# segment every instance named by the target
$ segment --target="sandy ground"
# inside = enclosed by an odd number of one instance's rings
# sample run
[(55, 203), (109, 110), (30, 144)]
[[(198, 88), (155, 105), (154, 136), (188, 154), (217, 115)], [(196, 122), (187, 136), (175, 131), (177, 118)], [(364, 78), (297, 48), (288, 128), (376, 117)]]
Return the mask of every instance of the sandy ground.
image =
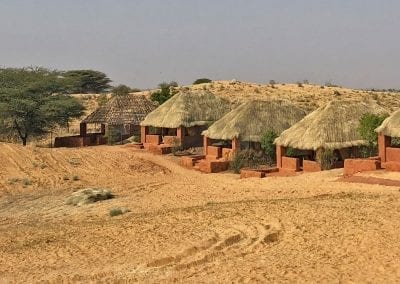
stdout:
[[(49, 149), (0, 144), (0, 282), (28, 283), (42, 281), (57, 283), (63, 282), (124, 281), (152, 283), (186, 282), (190, 283), (305, 282), (324, 283), (357, 283), (362, 282), (391, 283), (400, 282), (400, 192), (398, 187), (341, 182), (336, 181), (343, 175), (341, 170), (295, 176), (240, 180), (237, 175), (229, 173), (209, 175), (181, 168), (173, 157), (154, 156), (142, 151), (120, 146), (103, 146), (80, 149)], [(65, 205), (65, 199), (75, 190), (90, 186), (110, 189), (117, 195), (114, 199), (79, 207)], [(129, 208), (131, 212), (115, 217), (109, 217), (109, 209), (121, 206)], [(393, 180), (400, 180), (400, 174), (379, 172), (372, 175)]]

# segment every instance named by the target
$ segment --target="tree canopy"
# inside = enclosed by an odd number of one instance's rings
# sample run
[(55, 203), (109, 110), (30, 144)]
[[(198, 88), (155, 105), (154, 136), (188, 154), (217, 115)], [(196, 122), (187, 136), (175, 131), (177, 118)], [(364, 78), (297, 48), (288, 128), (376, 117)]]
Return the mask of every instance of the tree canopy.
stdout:
[(131, 88), (125, 85), (120, 84), (119, 86), (113, 87), (112, 91), (112, 95), (115, 96), (124, 96), (129, 95), (130, 91), (131, 93)]
[(42, 68), (6, 68), (0, 70), (0, 134), (4, 136), (19, 137), (25, 146), (29, 137), (36, 137), (51, 131), (55, 126), (68, 127), (70, 120), (82, 116), (84, 108), (80, 101), (75, 98), (63, 95), (67, 92), (67, 85), (64, 77), (57, 71), (53, 71)]
[(106, 91), (110, 89), (111, 87), (110, 83), (111, 81), (105, 73), (99, 71), (89, 70), (73, 70), (69, 71), (63, 72), (62, 76), (65, 78), (70, 90), (73, 93), (85, 93), (83, 94), (92, 93), (101, 93)]
[(193, 82), (193, 85), (207, 83), (211, 83), (212, 81), (211, 79), (205, 78), (200, 78), (196, 80)]
[(160, 105), (162, 104), (174, 95), (175, 95), (175, 93), (173, 89), (173, 87), (177, 87), (179, 85), (174, 81), (169, 82), (171, 83), (163, 82), (158, 85), (160, 89), (160, 90), (157, 91), (152, 93), (151, 96), (151, 100), (158, 102)]

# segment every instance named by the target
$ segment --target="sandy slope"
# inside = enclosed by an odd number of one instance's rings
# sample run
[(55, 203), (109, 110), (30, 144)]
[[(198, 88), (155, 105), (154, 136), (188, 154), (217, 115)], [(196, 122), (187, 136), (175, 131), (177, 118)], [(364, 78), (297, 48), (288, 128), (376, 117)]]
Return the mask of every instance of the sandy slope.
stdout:
[[(203, 174), (181, 168), (173, 157), (159, 157), (125, 147), (98, 147), (79, 149), (54, 149), (26, 148), (0, 143), (0, 281), (32, 282), (41, 280), (86, 282), (92, 280), (128, 280), (154, 283), (179, 281), (195, 283), (210, 282), (295, 282), (398, 282), (400, 278), (400, 230), (400, 193), (397, 187), (343, 183), (335, 181), (342, 174), (339, 170), (293, 177), (239, 180), (234, 174)], [(65, 199), (74, 189), (95, 186), (110, 188), (117, 195), (115, 199), (81, 207), (72, 207), (64, 204)], [(133, 211), (124, 215), (112, 218), (108, 215), (110, 208), (124, 206)], [(381, 176), (400, 180), (400, 174), (381, 174)], [(73, 181), (72, 176), (79, 176), (79, 180)]]

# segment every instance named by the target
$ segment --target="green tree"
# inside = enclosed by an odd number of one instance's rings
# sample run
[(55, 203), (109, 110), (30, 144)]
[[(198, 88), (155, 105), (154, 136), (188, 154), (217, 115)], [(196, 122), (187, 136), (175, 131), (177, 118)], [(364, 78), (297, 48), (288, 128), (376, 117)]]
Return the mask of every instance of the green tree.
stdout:
[(69, 86), (68, 90), (72, 90), (75, 93), (101, 93), (106, 91), (110, 89), (111, 87), (110, 83), (111, 81), (106, 74), (98, 71), (90, 70), (72, 70), (62, 73), (65, 79)]
[(125, 85), (120, 84), (112, 89), (112, 92), (113, 96), (127, 96), (131, 92), (131, 88)]
[(212, 81), (211, 79), (205, 78), (200, 78), (196, 80), (193, 82), (193, 85), (207, 83), (211, 83)]
[(162, 104), (174, 95), (175, 95), (174, 89), (172, 88), (177, 86), (177, 83), (173, 81), (169, 83), (163, 82), (158, 85), (160, 89), (160, 90), (157, 91), (152, 93), (151, 96), (151, 100), (154, 101), (158, 102), (160, 105)]
[(10, 135), (18, 137), (21, 139), (23, 145), (26, 145), (28, 138), (43, 135), (57, 125), (64, 127), (68, 127), (70, 120), (81, 116), (84, 108), (80, 102), (75, 98), (62, 95), (65, 91), (65, 80), (55, 72), (40, 68), (23, 68), (21, 69), (4, 69), (0, 70), (0, 126), (0, 134), (9, 136)]
[(377, 151), (377, 143), (378, 135), (375, 131), (376, 128), (381, 125), (386, 116), (373, 114), (372, 113), (368, 113), (363, 115), (361, 119), (357, 130), (362, 139), (366, 140), (368, 144), (366, 149), (364, 149), (364, 154), (365, 156), (369, 156), (374, 155)]
[(276, 147), (274, 143), (275, 139), (278, 137), (276, 133), (272, 130), (267, 130), (261, 139), (261, 146), (266, 156), (268, 165), (272, 165), (276, 160)]

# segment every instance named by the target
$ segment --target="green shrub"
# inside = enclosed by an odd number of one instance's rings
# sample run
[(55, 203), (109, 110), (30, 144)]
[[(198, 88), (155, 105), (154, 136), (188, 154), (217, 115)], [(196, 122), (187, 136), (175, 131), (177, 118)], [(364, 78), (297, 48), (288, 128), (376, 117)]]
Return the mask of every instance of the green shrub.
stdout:
[(361, 149), (361, 154), (366, 157), (376, 155), (378, 150), (377, 142), (378, 138), (378, 134), (375, 131), (376, 128), (381, 125), (386, 116), (379, 115), (368, 113), (364, 114), (360, 120), (359, 126), (357, 130), (361, 137), (363, 139), (367, 141), (367, 146)]
[(210, 83), (213, 81), (207, 78), (200, 78), (196, 80), (193, 82), (193, 85), (206, 83)]
[(173, 81), (169, 83), (165, 83), (165, 82), (159, 84), (160, 90), (152, 93), (150, 98), (151, 98), (152, 101), (156, 101), (157, 102), (161, 105), (162, 104), (174, 95), (175, 95), (175, 90), (174, 92), (173, 87), (177, 87), (179, 85), (175, 82)]
[(130, 212), (130, 210), (126, 208), (112, 208), (109, 213), (110, 216), (112, 217), (124, 214), (128, 212)]
[(266, 156), (266, 158), (268, 165), (272, 165), (276, 160), (276, 147), (274, 143), (274, 140), (278, 137), (276, 133), (272, 130), (268, 130), (262, 137), (261, 142), (261, 147), (263, 150)]
[(337, 160), (337, 158), (334, 154), (333, 150), (329, 149), (319, 149), (317, 152), (317, 160), (321, 166), (321, 169), (324, 170), (328, 170), (333, 169)]
[(235, 173), (240, 173), (240, 169), (245, 168), (256, 168), (261, 165), (265, 164), (267, 160), (265, 154), (261, 151), (256, 151), (252, 149), (247, 149), (239, 152), (234, 155), (233, 159), (230, 164), (230, 169)]
[(182, 151), (183, 149), (182, 144), (181, 146), (181, 141), (176, 137), (174, 137), (172, 141), (171, 150), (172, 154), (176, 155), (175, 154), (179, 151)]

